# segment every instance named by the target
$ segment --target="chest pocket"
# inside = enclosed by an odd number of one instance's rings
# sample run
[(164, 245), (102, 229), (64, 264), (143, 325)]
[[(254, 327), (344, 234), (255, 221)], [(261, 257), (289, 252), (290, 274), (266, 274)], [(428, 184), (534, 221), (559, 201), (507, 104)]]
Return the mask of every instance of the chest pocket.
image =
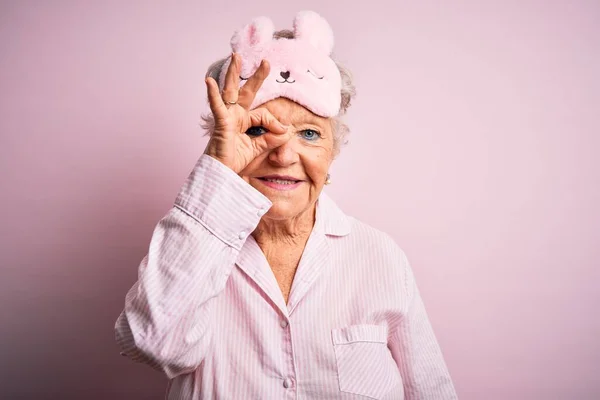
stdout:
[(340, 391), (369, 397), (375, 399), (380, 399), (400, 383), (400, 375), (396, 364), (387, 346), (387, 338), (388, 330), (387, 326), (361, 324), (332, 329), (332, 337), (337, 365)]

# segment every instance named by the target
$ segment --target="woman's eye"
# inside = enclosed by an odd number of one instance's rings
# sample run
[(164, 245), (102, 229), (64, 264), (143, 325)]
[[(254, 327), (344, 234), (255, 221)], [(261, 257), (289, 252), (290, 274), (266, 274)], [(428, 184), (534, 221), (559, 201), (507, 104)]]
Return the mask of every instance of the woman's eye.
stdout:
[(264, 127), (260, 126), (252, 126), (245, 132), (247, 135), (255, 137), (259, 136), (267, 132), (267, 131)]
[(307, 140), (312, 141), (316, 140), (321, 137), (320, 133), (312, 129), (307, 129), (300, 132), (300, 133), (303, 138)]

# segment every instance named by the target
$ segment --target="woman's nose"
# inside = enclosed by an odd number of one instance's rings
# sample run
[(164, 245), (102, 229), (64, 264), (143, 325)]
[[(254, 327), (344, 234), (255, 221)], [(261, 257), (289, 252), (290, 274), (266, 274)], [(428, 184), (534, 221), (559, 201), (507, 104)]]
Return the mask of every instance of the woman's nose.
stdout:
[(295, 145), (291, 139), (282, 145), (271, 150), (269, 154), (269, 160), (275, 164), (281, 166), (286, 166), (294, 163), (298, 161), (299, 157), (298, 153), (295, 148)]

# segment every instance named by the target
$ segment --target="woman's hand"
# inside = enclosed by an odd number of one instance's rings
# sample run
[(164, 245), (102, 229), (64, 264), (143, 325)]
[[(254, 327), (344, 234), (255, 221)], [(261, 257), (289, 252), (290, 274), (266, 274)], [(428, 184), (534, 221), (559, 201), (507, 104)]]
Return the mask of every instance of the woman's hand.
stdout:
[[(214, 116), (215, 126), (214, 131), (204, 152), (219, 161), (237, 173), (241, 171), (257, 156), (264, 152), (282, 145), (291, 138), (286, 125), (281, 124), (266, 108), (249, 109), (256, 94), (269, 73), (269, 63), (264, 59), (255, 73), (246, 81), (245, 85), (239, 88), (241, 60), (239, 55), (233, 54), (231, 63), (226, 73), (225, 86), (221, 95), (217, 83), (211, 76), (206, 79), (209, 103)], [(245, 133), (251, 126), (263, 126), (268, 132), (256, 137), (250, 137)]]

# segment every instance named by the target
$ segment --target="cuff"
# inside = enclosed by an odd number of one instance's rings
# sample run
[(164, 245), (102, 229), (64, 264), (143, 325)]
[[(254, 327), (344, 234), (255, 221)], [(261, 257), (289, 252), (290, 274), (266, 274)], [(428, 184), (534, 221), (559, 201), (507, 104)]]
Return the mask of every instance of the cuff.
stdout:
[(272, 205), (269, 199), (245, 181), (232, 170), (217, 160), (204, 153), (199, 159), (180, 191), (174, 205), (197, 220), (221, 240), (235, 248), (240, 249), (249, 235), (253, 232), (262, 217)]

